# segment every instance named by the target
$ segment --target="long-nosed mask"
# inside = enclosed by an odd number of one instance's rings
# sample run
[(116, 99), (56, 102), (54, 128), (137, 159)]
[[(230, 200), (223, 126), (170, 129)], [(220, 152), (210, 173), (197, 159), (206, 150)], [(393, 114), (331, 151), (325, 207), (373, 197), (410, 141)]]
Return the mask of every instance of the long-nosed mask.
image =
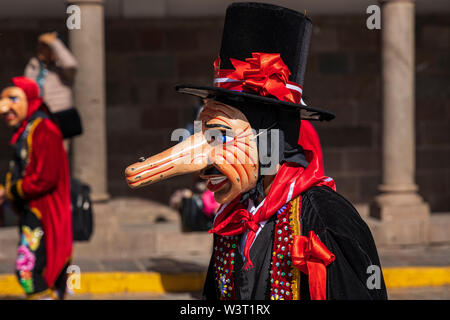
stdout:
[(217, 202), (226, 203), (234, 199), (240, 194), (245, 193), (255, 188), (258, 178), (258, 154), (255, 134), (246, 116), (237, 108), (212, 100), (208, 100), (198, 118), (202, 124), (202, 131), (196, 133), (180, 143), (164, 151), (145, 160), (136, 163), (128, 167), (125, 172), (127, 181), (130, 187), (135, 188), (155, 183), (177, 175), (199, 172), (201, 177), (207, 181), (207, 188), (213, 192)]
[[(311, 20), (302, 13), (272, 5), (253, 3), (233, 3), (227, 8), (220, 52), (214, 63), (214, 86), (182, 84), (175, 87), (177, 92), (196, 96), (208, 100), (198, 119), (202, 121), (202, 130), (174, 147), (141, 162), (135, 163), (126, 169), (127, 182), (132, 187), (138, 187), (159, 181), (177, 175), (201, 171), (200, 175), (208, 181), (208, 188), (214, 192), (216, 201), (220, 203), (227, 203), (241, 194), (257, 199), (264, 197), (265, 191), (263, 179), (264, 175), (275, 175), (277, 171), (265, 170), (275, 168), (284, 161), (297, 163), (308, 166), (301, 147), (297, 145), (301, 119), (314, 120), (331, 120), (335, 115), (326, 111), (306, 106), (302, 99), (303, 83), (312, 26)], [(263, 132), (267, 132), (265, 141)]]
[(21, 88), (13, 86), (11, 86), (4, 89), (0, 95), (0, 115), (4, 120), (9, 127), (18, 126), (27, 116), (28, 108), (28, 104), (25, 92)]

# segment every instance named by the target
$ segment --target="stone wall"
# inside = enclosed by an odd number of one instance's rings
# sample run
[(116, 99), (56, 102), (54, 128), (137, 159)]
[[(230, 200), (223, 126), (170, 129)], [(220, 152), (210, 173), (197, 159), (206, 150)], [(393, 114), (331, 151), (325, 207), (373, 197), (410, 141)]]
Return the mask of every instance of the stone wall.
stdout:
[[(172, 86), (177, 83), (211, 83), (212, 63), (218, 54), (223, 23), (222, 18), (155, 18), (138, 20), (106, 19), (106, 61), (108, 156), (109, 191), (112, 196), (142, 196), (165, 203), (176, 188), (192, 185), (195, 177), (179, 177), (144, 189), (131, 191), (127, 186), (123, 177), (123, 169), (141, 156), (154, 154), (173, 144), (170, 140), (170, 134), (173, 129), (185, 126), (192, 119), (198, 101), (192, 97), (176, 94)], [(326, 173), (335, 178), (339, 191), (355, 203), (368, 202), (377, 192), (377, 187), (381, 180), (381, 79), (380, 32), (365, 29), (365, 16), (313, 17), (314, 28), (304, 90), (307, 105), (332, 110), (338, 117), (330, 123), (316, 123), (323, 144)], [(437, 16), (418, 16), (416, 28), (416, 108), (417, 170), (416, 177), (420, 193), (435, 212), (450, 211), (450, 51), (450, 15)], [(21, 74), (27, 61), (33, 54), (37, 37), (42, 31), (57, 30), (66, 41), (65, 20), (23, 20), (0, 20), (0, 84), (5, 83), (12, 76)], [(7, 150), (8, 131), (0, 124), (0, 167), (5, 168), (9, 154)]]

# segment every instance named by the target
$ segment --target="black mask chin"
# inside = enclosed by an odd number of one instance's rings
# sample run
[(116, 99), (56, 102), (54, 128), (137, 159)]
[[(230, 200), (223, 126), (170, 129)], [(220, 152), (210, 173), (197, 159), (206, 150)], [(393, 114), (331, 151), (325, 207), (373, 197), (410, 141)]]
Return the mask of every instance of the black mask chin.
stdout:
[[(298, 141), (300, 129), (300, 111), (277, 107), (259, 102), (243, 101), (234, 97), (227, 97), (216, 97), (215, 100), (239, 109), (247, 118), (252, 128), (256, 130), (258, 135), (265, 130), (268, 131), (261, 134), (267, 136), (267, 155), (269, 159), (273, 152), (278, 152), (280, 165), (284, 162), (293, 162), (305, 167), (309, 166), (302, 147), (298, 145)], [(259, 135), (257, 142), (259, 162), (257, 186), (242, 196), (242, 200), (251, 199), (256, 201), (258, 197), (265, 197), (263, 181), (265, 176), (261, 172), (261, 168), (272, 166), (276, 166), (276, 164), (263, 164), (267, 161), (263, 161), (259, 142), (261, 135)], [(271, 129), (278, 129), (278, 142), (273, 145), (278, 146), (278, 150), (271, 150), (272, 139), (277, 137), (272, 133)]]

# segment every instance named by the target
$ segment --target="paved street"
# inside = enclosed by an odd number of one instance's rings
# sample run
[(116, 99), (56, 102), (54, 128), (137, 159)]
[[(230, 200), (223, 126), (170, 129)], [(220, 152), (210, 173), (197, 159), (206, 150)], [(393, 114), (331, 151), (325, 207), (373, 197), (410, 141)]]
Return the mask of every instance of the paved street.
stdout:
[(426, 287), (410, 288), (406, 288), (390, 289), (388, 293), (390, 300), (450, 300), (450, 286), (441, 286), (439, 287)]

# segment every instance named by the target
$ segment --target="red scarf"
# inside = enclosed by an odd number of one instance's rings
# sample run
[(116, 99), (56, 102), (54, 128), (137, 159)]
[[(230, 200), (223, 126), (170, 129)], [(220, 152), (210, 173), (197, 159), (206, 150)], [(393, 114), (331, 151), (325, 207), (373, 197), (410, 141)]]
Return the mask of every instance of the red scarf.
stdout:
[(246, 260), (245, 269), (253, 268), (253, 265), (249, 257), (249, 251), (258, 231), (260, 223), (267, 220), (274, 214), (284, 205), (296, 197), (312, 187), (325, 185), (335, 190), (335, 185), (334, 180), (324, 175), (320, 142), (314, 129), (310, 123), (306, 121), (302, 121), (299, 141), (305, 152), (306, 159), (310, 162), (306, 169), (295, 163), (286, 162), (282, 164), (275, 177), (271, 188), (262, 205), (254, 215), (246, 210), (246, 206), (239, 202), (241, 197), (237, 198), (230, 203), (222, 206), (214, 222), (213, 228), (208, 232), (223, 236), (233, 236), (249, 231), (244, 247), (243, 254)]
[(21, 122), (19, 127), (14, 133), (10, 141), (11, 145), (15, 144), (21, 135), (25, 130), (28, 123), (31, 117), (42, 105), (42, 98), (39, 97), (39, 87), (37, 83), (33, 80), (26, 77), (21, 76), (19, 77), (15, 77), (11, 79), (12, 83), (17, 87), (21, 88), (24, 92), (26, 96), (28, 104), (27, 113), (25, 120)]

